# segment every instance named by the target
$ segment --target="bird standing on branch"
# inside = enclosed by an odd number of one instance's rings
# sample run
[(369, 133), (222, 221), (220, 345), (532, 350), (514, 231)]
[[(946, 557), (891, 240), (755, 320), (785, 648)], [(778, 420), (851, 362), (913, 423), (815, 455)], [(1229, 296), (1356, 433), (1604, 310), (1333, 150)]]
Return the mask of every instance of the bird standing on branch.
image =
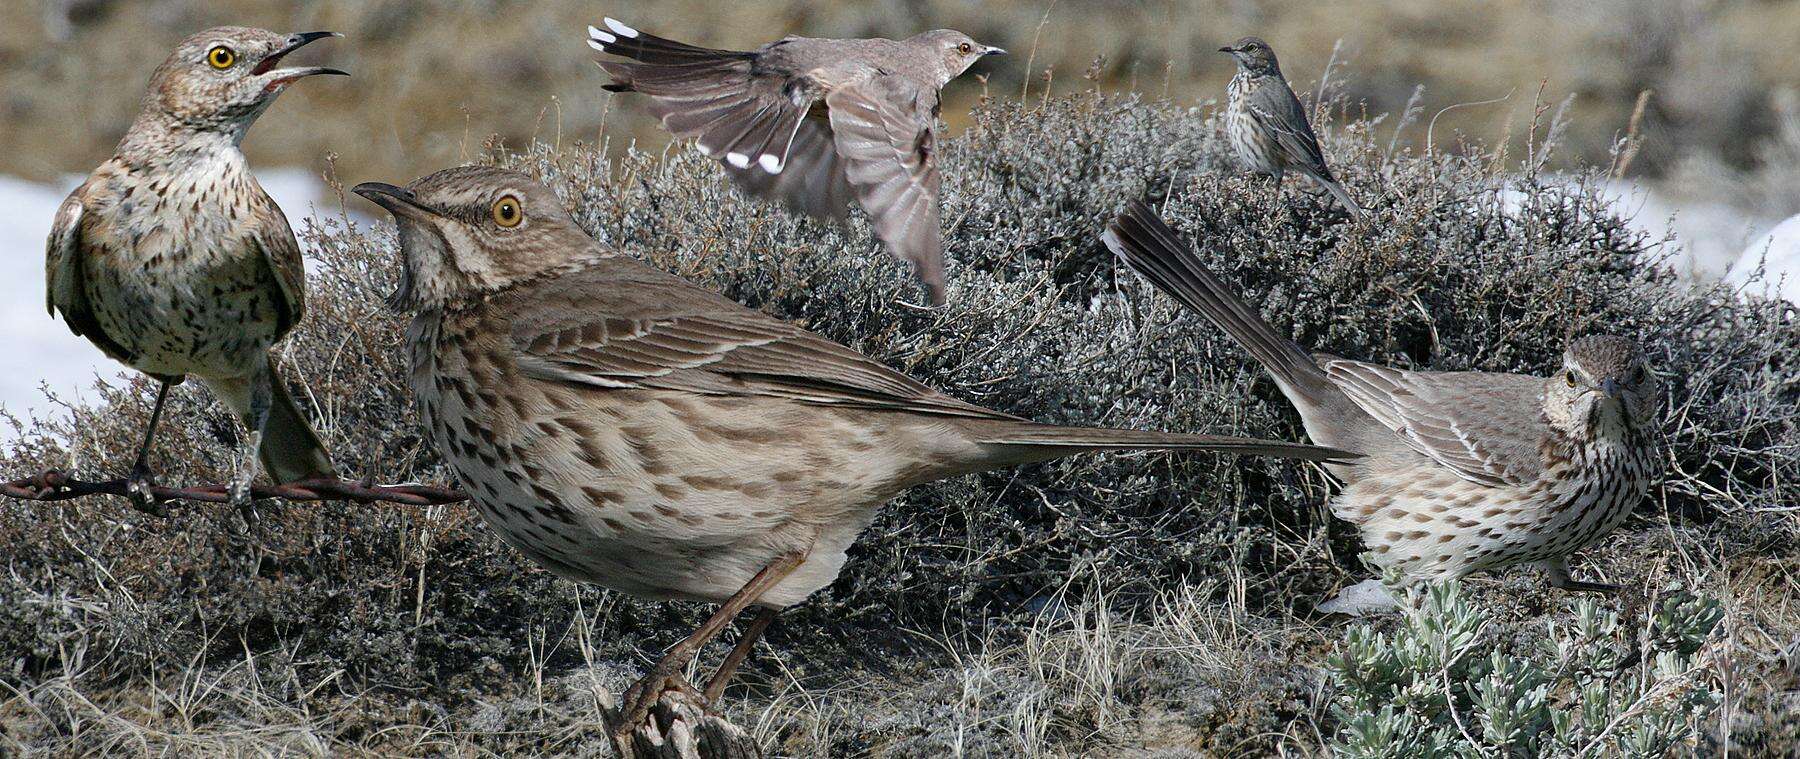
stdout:
[[(1500, 373), (1410, 371), (1302, 351), (1205, 269), (1150, 207), (1136, 201), (1104, 234), (1106, 246), (1157, 288), (1211, 320), (1263, 364), (1298, 411), (1309, 436), (1317, 443), (1363, 454), (1361, 459), (1327, 466), (1345, 486), (1332, 505), (1334, 514), (1358, 526), (1374, 566), (1399, 569), (1408, 581), (1437, 581), (1528, 562), (1545, 568), (1554, 587), (1608, 593), (1617, 587), (1572, 580), (1566, 558), (1614, 530), (1629, 514), (1658, 472), (1660, 386), (1637, 347), (1620, 336), (1591, 336), (1569, 343), (1552, 378)], [(1393, 603), (1373, 580), (1351, 588), (1321, 609), (1357, 613)]]
[(1281, 72), (1276, 56), (1268, 44), (1256, 37), (1243, 37), (1235, 45), (1222, 47), (1218, 51), (1232, 55), (1239, 69), (1228, 85), (1228, 100), (1225, 122), (1227, 137), (1238, 159), (1245, 169), (1271, 177), (1278, 192), (1282, 175), (1290, 168), (1322, 186), (1339, 201), (1355, 220), (1361, 220), (1364, 213), (1334, 176), (1326, 164), (1321, 148), (1303, 107)]
[(607, 17), (605, 30), (589, 26), (589, 46), (627, 60), (602, 59), (597, 63), (613, 79), (604, 89), (648, 95), (650, 110), (678, 137), (696, 139), (699, 151), (720, 160), (739, 187), (755, 197), (779, 199), (795, 210), (816, 218), (844, 221), (852, 198), (867, 212), (875, 233), (892, 255), (913, 265), (934, 306), (946, 302), (940, 215), (940, 177), (935, 151), (940, 89), (982, 57), (1005, 53), (954, 30), (934, 30), (902, 40), (786, 38), (749, 52), (702, 48), (652, 36)]
[(404, 187), (365, 182), (354, 190), (395, 215), (405, 267), (393, 304), (415, 314), (408, 332), (412, 383), (427, 432), (489, 524), (511, 545), (559, 575), (651, 599), (685, 599), (723, 604), (705, 625), (675, 647), (626, 695), (626, 726), (637, 725), (667, 688), (689, 690), (679, 674), (696, 653), (750, 605), (763, 609), (703, 694), (713, 701), (776, 611), (800, 602), (838, 577), (849, 547), (884, 502), (914, 485), (963, 474), (1099, 450), (1203, 450), (1320, 460), (1345, 455), (1332, 449), (1263, 440), (1038, 424), (948, 397), (864, 355), (600, 246), (578, 227), (547, 188), (521, 173), (467, 166), (436, 173)]
[(329, 456), (277, 375), (269, 350), (302, 318), (305, 282), (300, 249), (284, 215), (253, 176), (239, 146), (250, 126), (290, 84), (308, 76), (346, 73), (323, 67), (276, 68), (285, 56), (316, 40), (339, 35), (325, 31), (284, 35), (258, 29), (219, 26), (186, 38), (153, 74), (139, 115), (114, 152), (59, 208), (47, 245), (47, 307), (110, 357), (153, 377), (162, 384), (131, 475), (133, 499), (145, 504), (151, 479), (147, 458), (168, 389), (194, 375), (237, 413), (249, 430), (248, 452), (231, 486), (236, 501), (247, 503), (259, 460), (277, 483), (334, 476)]

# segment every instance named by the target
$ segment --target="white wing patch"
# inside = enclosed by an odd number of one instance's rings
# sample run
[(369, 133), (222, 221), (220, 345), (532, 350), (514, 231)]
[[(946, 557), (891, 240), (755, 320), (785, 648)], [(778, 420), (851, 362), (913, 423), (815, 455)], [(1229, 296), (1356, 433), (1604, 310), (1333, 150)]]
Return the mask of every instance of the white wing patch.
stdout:
[(606, 26), (619, 36), (629, 38), (634, 38), (638, 37), (640, 33), (635, 29), (620, 22), (610, 17), (605, 17), (603, 20)]

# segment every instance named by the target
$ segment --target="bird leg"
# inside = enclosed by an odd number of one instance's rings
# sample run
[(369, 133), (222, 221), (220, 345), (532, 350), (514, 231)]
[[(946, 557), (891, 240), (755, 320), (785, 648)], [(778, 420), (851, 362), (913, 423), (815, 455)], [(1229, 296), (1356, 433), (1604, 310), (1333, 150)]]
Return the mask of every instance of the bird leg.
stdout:
[(1557, 558), (1539, 562), (1546, 572), (1551, 587), (1574, 592), (1590, 592), (1606, 594), (1616, 593), (1621, 589), (1620, 585), (1581, 581), (1572, 578), (1567, 567), (1566, 558)]
[(249, 433), (243, 458), (231, 482), (230, 491), (232, 501), (243, 513), (247, 521), (253, 520), (251, 489), (254, 480), (259, 471), (259, 452), (273, 402), (272, 378), (264, 363), (251, 376), (249, 383), (249, 408), (244, 420)]
[(163, 407), (172, 384), (170, 380), (160, 380), (160, 385), (143, 440), (129, 474), (126, 488), (128, 496), (135, 509), (158, 516), (167, 516), (166, 512), (156, 506), (155, 499), (150, 490), (154, 483), (154, 475), (148, 464), (148, 458)]
[(778, 610), (766, 607), (759, 610), (742, 634), (741, 638), (709, 680), (704, 692), (704, 698), (708, 704), (715, 703), (722, 695), (727, 685), (739, 667), (752, 651), (756, 643), (778, 614)]
[(804, 554), (792, 553), (780, 557), (759, 572), (741, 589), (727, 600), (701, 627), (670, 649), (652, 669), (626, 692), (623, 701), (623, 717), (615, 732), (626, 736), (641, 724), (664, 692), (672, 688), (692, 693), (692, 688), (680, 674), (687, 664), (709, 642), (723, 632), (724, 628), (741, 612), (794, 571), (804, 561)]

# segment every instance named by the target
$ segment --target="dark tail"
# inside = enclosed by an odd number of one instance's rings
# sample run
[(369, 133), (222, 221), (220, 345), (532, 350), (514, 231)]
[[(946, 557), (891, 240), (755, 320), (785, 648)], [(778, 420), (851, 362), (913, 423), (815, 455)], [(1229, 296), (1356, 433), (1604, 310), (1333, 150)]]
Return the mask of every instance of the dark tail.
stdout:
[(1361, 222), (1364, 218), (1364, 212), (1338, 181), (1331, 177), (1313, 175), (1309, 173), (1308, 175), (1335, 197), (1338, 202), (1347, 210), (1354, 221)]
[(984, 421), (967, 424), (980, 443), (1010, 448), (1008, 462), (1040, 461), (1087, 451), (1137, 450), (1207, 451), (1245, 455), (1258, 455), (1314, 461), (1346, 462), (1357, 457), (1352, 453), (1331, 448), (1295, 443), (1246, 438), (1119, 429), (1065, 427), (1028, 422)]
[(760, 92), (751, 70), (756, 53), (704, 48), (646, 34), (608, 17), (605, 29), (589, 27), (589, 45), (600, 52), (629, 60), (599, 59), (598, 64), (613, 80), (602, 88), (616, 92), (636, 92), (652, 97), (652, 110), (667, 129), (681, 137), (696, 139), (703, 152), (741, 170), (756, 165), (772, 175), (782, 169), (805, 112), (778, 92)]
[[(258, 454), (263, 469), (274, 482), (282, 484), (304, 480), (337, 477), (324, 444), (309, 424), (286, 388), (271, 357), (268, 363), (267, 378), (271, 385), (270, 408)], [(248, 426), (253, 423), (249, 418), (252, 379), (245, 378), (203, 379), (206, 385), (242, 418)]]
[(1134, 200), (1128, 210), (1114, 220), (1103, 235), (1104, 243), (1130, 267), (1163, 292), (1214, 322), (1269, 370), (1288, 397), (1304, 412), (1341, 395), (1315, 361), (1291, 340), (1282, 336), (1218, 279), (1204, 269), (1176, 235), (1144, 202)]
[(259, 456), (263, 466), (275, 482), (285, 483), (318, 478), (335, 478), (336, 473), (323, 442), (310, 426), (271, 363), (270, 378), (272, 385), (271, 410), (265, 429)]

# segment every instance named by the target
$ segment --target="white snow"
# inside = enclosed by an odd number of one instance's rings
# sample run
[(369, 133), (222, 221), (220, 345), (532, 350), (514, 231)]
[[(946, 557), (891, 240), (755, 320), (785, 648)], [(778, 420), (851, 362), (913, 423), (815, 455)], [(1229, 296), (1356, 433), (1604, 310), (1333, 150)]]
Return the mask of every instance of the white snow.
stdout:
[[(64, 322), (47, 314), (45, 295), (45, 244), (57, 207), (81, 179), (72, 177), (56, 184), (36, 183), (0, 174), (0, 408), (23, 419), (55, 416), (59, 410), (49, 404), (41, 388), (46, 388), (68, 400), (91, 399), (91, 394), (83, 393), (96, 379), (119, 385), (131, 370), (109, 359), (87, 341), (70, 333)], [(297, 231), (325, 196), (323, 182), (310, 171), (299, 169), (257, 170), (258, 180), (282, 208)], [(0, 440), (11, 436), (10, 428), (0, 428)]]
[[(1776, 295), (1794, 303), (1800, 303), (1800, 214), (1783, 221), (1745, 247), (1726, 275), (1726, 280), (1735, 284), (1748, 285), (1747, 291)], [(1760, 264), (1764, 270), (1761, 280), (1751, 284)]]

